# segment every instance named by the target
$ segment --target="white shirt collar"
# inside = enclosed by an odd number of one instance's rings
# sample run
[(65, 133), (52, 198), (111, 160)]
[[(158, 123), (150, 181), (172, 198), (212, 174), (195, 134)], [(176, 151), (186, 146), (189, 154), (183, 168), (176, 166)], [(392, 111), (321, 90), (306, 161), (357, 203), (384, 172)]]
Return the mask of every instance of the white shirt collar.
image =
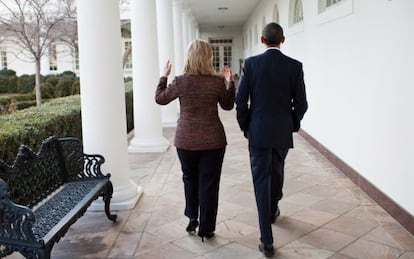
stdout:
[(281, 51), (280, 50), (280, 48), (276, 47), (268, 47), (267, 46), (266, 51), (269, 50), (273, 49)]

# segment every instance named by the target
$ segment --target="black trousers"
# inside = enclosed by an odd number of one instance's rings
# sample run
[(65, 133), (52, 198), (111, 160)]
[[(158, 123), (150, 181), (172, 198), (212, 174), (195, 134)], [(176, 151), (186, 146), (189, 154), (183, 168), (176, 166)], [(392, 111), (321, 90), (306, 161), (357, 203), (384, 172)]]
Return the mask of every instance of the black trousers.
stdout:
[(258, 211), (261, 236), (261, 241), (265, 244), (273, 244), (273, 238), (271, 224), (271, 217), (276, 213), (278, 202), (283, 197), (284, 167), (285, 159), (288, 153), (288, 149), (263, 148), (259, 147), (249, 146), (251, 168), (253, 180), (256, 202)]
[(178, 156), (180, 160), (182, 169), (186, 204), (184, 214), (191, 219), (198, 219), (199, 212), (200, 210), (200, 220), (199, 233), (207, 233), (215, 231), (218, 206), (219, 189), (219, 185), (223, 161), (225, 152), (225, 148), (210, 150), (201, 150), (193, 151), (177, 148)]

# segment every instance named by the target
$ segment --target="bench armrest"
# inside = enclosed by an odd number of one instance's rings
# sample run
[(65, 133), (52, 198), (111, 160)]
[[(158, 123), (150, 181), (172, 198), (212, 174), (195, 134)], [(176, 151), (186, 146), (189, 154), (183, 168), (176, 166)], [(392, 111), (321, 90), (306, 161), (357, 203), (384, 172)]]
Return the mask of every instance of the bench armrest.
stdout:
[(105, 162), (105, 158), (101, 155), (96, 154), (94, 155), (84, 154), (84, 164), (83, 177), (81, 178), (109, 178), (111, 174), (106, 174), (105, 176), (102, 172), (101, 167), (104, 162)]
[(7, 183), (0, 179), (0, 245), (2, 240), (16, 240), (16, 243), (20, 243), (23, 241), (26, 243), (38, 243), (38, 241), (34, 235), (32, 227), (35, 221), (35, 217), (33, 212), (27, 207), (16, 204), (9, 199), (9, 195)]

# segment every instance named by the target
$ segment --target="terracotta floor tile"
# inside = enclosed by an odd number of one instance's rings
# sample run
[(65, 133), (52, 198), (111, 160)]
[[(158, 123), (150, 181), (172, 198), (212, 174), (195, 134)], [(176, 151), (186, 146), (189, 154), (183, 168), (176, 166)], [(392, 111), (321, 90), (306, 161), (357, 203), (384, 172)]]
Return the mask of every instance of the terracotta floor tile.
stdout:
[(300, 239), (301, 242), (305, 243), (331, 251), (336, 252), (350, 244), (352, 242), (356, 240), (356, 238), (352, 236), (347, 235), (334, 231), (329, 230), (327, 229), (321, 228), (312, 232)]
[(326, 224), (324, 227), (325, 228), (339, 232), (348, 235), (356, 237), (360, 237), (364, 235), (370, 231), (378, 226), (379, 225), (375, 222), (369, 219), (361, 220), (359, 220), (353, 217), (347, 216), (341, 216)]
[(304, 223), (288, 217), (278, 218), (277, 223), (272, 225), (273, 232), (273, 236), (275, 241), (276, 247), (279, 248), (285, 245), (301, 238), (311, 232), (317, 228), (317, 226), (310, 224)]
[(414, 251), (410, 251), (403, 254), (403, 255), (398, 258), (400, 259), (414, 259)]
[(204, 255), (203, 258), (210, 259), (217, 259), (221, 258), (223, 259), (227, 258), (248, 259), (262, 258), (262, 253), (257, 249), (251, 249), (249, 248), (236, 243), (230, 243), (228, 244), (223, 246), (215, 250)]
[(303, 222), (312, 224), (317, 226), (321, 226), (334, 219), (338, 217), (337, 215), (331, 214), (327, 212), (319, 211), (311, 209), (304, 209), (290, 216), (290, 218), (292, 218)]
[(232, 241), (240, 239), (256, 231), (258, 227), (256, 227), (246, 224), (232, 220), (227, 220), (217, 225), (215, 233), (230, 241)]
[(201, 238), (196, 235), (189, 235), (185, 237), (184, 237), (173, 242), (173, 244), (186, 250), (198, 255), (204, 255), (221, 247), (229, 243), (229, 241), (217, 235), (210, 239), (206, 239), (205, 242), (202, 242)]
[(310, 208), (315, 210), (322, 211), (333, 214), (334, 215), (341, 215), (349, 211), (358, 206), (358, 204), (356, 203), (345, 202), (337, 199), (328, 198), (330, 199), (325, 199), (318, 202), (309, 207)]
[(360, 239), (343, 249), (340, 253), (349, 256), (353, 258), (378, 258), (391, 259), (398, 258), (399, 255), (403, 254), (404, 251), (387, 246), (374, 242), (364, 240)]
[(295, 241), (277, 250), (276, 257), (278, 258), (285, 259), (283, 258), (289, 259), (287, 258), (292, 259), (307, 258), (312, 259), (312, 258), (317, 259), (328, 258), (334, 254), (333, 252), (326, 250), (307, 244), (303, 243), (299, 241)]

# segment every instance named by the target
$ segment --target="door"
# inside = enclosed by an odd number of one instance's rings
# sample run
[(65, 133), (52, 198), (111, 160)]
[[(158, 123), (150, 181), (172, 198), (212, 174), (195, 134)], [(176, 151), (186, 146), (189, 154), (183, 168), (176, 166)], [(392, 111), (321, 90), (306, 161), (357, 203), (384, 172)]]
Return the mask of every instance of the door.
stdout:
[(213, 48), (213, 65), (216, 70), (217, 71), (221, 71), (221, 70), (224, 66), (228, 66), (231, 67), (232, 65), (232, 39), (220, 38), (221, 39), (216, 38), (212, 39), (210, 37), (209, 41)]

